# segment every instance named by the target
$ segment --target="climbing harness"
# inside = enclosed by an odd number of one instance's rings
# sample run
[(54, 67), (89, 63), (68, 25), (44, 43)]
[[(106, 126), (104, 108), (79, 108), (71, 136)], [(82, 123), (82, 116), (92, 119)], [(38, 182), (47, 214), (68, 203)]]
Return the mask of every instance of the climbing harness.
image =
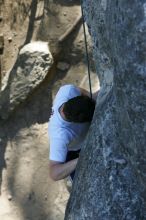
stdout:
[(83, 26), (84, 40), (85, 43), (86, 57), (88, 69), (88, 74), (89, 82), (90, 96), (92, 99), (92, 93), (91, 80), (90, 65), (89, 59), (88, 48), (87, 43), (86, 30), (85, 25), (84, 14), (83, 9), (82, 0), (79, 2), (81, 2), (81, 6), (82, 20)]

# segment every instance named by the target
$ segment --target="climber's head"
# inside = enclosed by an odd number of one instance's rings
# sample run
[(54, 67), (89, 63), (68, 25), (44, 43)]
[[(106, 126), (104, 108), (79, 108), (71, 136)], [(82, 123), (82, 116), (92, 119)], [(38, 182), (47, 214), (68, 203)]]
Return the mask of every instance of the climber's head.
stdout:
[(64, 104), (63, 108), (63, 112), (67, 121), (72, 122), (78, 123), (91, 122), (95, 108), (95, 101), (87, 96), (78, 96), (69, 100), (65, 103)]

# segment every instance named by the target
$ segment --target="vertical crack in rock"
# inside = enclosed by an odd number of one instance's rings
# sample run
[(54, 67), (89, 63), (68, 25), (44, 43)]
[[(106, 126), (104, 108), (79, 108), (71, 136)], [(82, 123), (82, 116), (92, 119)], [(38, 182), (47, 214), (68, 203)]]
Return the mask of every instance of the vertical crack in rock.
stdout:
[(97, 101), (94, 117), (87, 137), (84, 144), (80, 157), (70, 199), (67, 206), (65, 220), (83, 220), (87, 219), (110, 220), (142, 220), (146, 219), (146, 140), (146, 46), (146, 0), (123, 1), (115, 0), (100, 0), (92, 1), (84, 0), (83, 5), (85, 14), (85, 18), (93, 41), (94, 57), (96, 61), (97, 73), (99, 77), (101, 89)]

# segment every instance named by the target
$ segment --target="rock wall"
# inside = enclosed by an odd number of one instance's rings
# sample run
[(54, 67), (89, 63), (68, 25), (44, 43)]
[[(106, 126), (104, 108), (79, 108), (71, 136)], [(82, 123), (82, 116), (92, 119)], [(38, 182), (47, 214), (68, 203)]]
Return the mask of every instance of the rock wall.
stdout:
[(97, 66), (97, 72), (100, 79), (100, 83), (101, 89), (98, 97), (93, 121), (81, 152), (71, 196), (68, 203), (65, 220), (83, 220), (87, 219), (110, 220), (142, 220), (146, 219), (146, 164), (145, 160), (146, 156), (146, 0), (121, 1), (119, 0), (84, 0), (83, 4), (86, 19), (92, 38), (94, 45), (94, 54)]

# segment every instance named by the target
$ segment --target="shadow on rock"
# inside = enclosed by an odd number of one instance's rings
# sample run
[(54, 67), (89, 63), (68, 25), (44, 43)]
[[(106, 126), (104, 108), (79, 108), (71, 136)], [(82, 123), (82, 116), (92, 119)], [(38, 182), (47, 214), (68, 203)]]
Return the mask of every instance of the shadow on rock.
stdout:
[(54, 0), (55, 5), (56, 4), (59, 4), (65, 6), (71, 6), (76, 5), (80, 5), (80, 0), (70, 0), (66, 1), (67, 0), (61, 0), (57, 1), (59, 0)]

